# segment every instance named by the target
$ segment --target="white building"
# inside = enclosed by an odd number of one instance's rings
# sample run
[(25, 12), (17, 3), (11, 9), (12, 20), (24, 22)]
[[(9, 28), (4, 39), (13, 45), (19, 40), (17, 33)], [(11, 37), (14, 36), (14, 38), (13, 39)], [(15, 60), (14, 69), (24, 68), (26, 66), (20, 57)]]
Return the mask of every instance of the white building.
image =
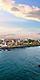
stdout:
[(6, 42), (5, 42), (1, 44), (0, 43), (0, 47), (7, 47)]

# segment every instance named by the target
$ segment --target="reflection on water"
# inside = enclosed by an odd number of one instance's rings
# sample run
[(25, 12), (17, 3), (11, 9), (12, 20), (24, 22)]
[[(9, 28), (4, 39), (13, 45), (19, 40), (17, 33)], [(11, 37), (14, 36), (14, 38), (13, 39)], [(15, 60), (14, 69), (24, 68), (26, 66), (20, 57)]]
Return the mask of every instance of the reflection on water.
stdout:
[(0, 50), (0, 80), (40, 80), (40, 67), (38, 67), (38, 64), (40, 64), (40, 47), (31, 47), (29, 48), (24, 48), (20, 49), (22, 48), (16, 49), (12, 49), (8, 51), (9, 50), (7, 50), (3, 51), (5, 50)]

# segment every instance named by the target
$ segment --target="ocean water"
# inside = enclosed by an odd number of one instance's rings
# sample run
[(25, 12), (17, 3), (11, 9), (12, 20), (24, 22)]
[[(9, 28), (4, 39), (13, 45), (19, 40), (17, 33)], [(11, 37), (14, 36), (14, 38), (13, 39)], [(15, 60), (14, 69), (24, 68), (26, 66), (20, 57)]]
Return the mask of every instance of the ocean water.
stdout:
[(12, 49), (9, 51), (5, 50), (4, 52), (4, 50), (0, 50), (0, 80), (40, 80), (40, 67), (38, 67), (38, 64), (40, 64), (40, 47), (29, 47), (27, 48), (20, 48)]

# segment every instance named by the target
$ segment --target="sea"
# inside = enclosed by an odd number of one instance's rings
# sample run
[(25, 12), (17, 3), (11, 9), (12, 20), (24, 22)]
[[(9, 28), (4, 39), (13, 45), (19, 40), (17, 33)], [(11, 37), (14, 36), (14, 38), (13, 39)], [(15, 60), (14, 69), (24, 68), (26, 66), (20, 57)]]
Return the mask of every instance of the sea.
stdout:
[(37, 66), (40, 64), (40, 46), (37, 47), (30, 47), (22, 48), (18, 48), (7, 50), (0, 50), (0, 80), (40, 80), (40, 67)]

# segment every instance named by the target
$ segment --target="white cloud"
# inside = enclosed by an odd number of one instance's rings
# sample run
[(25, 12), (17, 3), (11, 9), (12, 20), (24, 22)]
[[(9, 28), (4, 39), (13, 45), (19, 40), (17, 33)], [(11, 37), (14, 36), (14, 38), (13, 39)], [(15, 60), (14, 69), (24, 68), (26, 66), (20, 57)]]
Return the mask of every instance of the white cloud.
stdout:
[[(36, 13), (36, 12), (40, 12), (40, 8), (33, 6), (31, 6), (23, 4), (17, 4), (16, 5), (15, 0), (11, 1), (13, 0), (0, 0), (0, 5), (3, 10), (7, 11), (12, 14), (18, 17), (20, 17), (26, 19), (38, 21), (40, 22), (40, 15), (36, 14), (33, 14), (35, 12)], [(30, 16), (29, 17), (29, 15), (30, 15)], [(31, 13), (32, 13), (32, 14), (31, 14)]]

